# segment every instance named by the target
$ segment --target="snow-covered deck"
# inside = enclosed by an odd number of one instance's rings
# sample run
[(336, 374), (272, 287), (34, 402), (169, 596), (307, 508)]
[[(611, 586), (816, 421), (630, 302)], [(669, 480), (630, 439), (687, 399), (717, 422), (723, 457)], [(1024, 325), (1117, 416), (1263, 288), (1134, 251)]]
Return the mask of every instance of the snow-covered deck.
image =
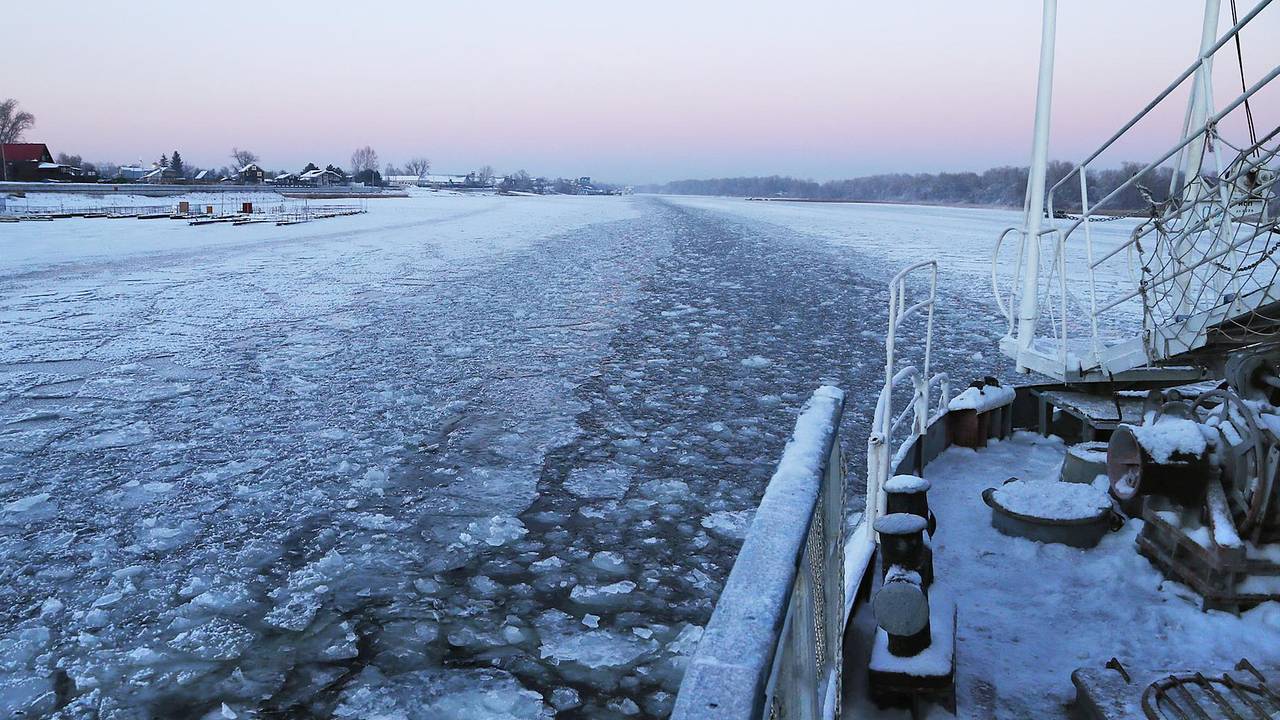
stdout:
[[(1229, 668), (1244, 656), (1260, 665), (1280, 662), (1280, 603), (1267, 603), (1237, 617), (1222, 612), (1200, 612), (1198, 599), (1183, 585), (1167, 581), (1134, 549), (1141, 521), (1134, 519), (1090, 550), (1007, 537), (994, 530), (979, 493), (1012, 477), (1039, 479), (1055, 477), (1066, 450), (1061, 440), (1022, 432), (980, 451), (954, 447), (929, 464), (924, 475), (931, 481), (930, 502), (939, 522), (933, 541), (936, 589), (955, 598), (957, 606), (957, 718), (1066, 718), (1075, 694), (1070, 675), (1077, 667), (1100, 668), (1113, 656), (1133, 670), (1180, 668), (1191, 670)], [(866, 677), (864, 672), (846, 672), (843, 718), (906, 718), (907, 711), (878, 711), (864, 700)], [(846, 641), (846, 668), (865, 668), (871, 620), (865, 610), (854, 620), (858, 643)], [(931, 708), (928, 718), (952, 717), (940, 708)]]

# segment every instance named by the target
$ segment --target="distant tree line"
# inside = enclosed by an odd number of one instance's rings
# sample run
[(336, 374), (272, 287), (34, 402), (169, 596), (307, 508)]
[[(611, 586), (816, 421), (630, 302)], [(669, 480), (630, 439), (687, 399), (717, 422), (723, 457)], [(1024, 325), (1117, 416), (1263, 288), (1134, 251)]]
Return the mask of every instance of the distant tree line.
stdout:
[[(485, 165), (466, 174), (466, 187), (486, 188), (493, 187), (510, 192), (578, 194), (612, 194), (620, 191), (617, 186), (574, 179), (535, 177), (523, 169), (499, 179), (491, 165)], [(263, 180), (289, 175), (285, 170), (271, 170), (263, 166), (259, 155), (251, 150), (233, 147), (228, 154), (233, 164), (217, 167), (203, 168), (185, 160), (178, 150), (163, 154), (147, 168), (139, 159), (138, 169), (149, 172), (161, 169), (160, 180), (190, 181), (205, 170), (209, 181), (235, 177), (248, 165), (257, 165)], [(351, 175), (331, 163), (325, 169), (355, 182), (370, 185), (385, 185), (387, 181), (379, 170), (379, 155), (371, 146), (366, 145), (355, 150), (350, 157)], [(0, 101), (0, 142), (7, 144), (17, 142), (34, 126), (35, 118), (31, 113), (19, 110), (18, 102), (11, 98)], [(95, 172), (102, 181), (129, 182), (121, 170), (130, 167), (107, 161), (94, 163), (85, 161), (82, 155), (59, 152), (55, 159), (58, 164)], [(409, 158), (401, 167), (388, 162), (383, 168), (386, 176), (415, 176), (421, 179), (430, 173), (432, 165), (427, 157), (420, 155)], [(308, 162), (300, 173), (319, 169), (315, 163)], [(134, 170), (131, 177), (136, 178), (139, 174)]]
[[(682, 180), (641, 188), (646, 191), (670, 194), (706, 195), (935, 204), (1004, 207), (1019, 207), (1023, 205), (1029, 171), (1027, 167), (1006, 166), (989, 169), (982, 173), (968, 172), (928, 174), (886, 174), (822, 182), (779, 176), (723, 178), (699, 180)], [(1138, 210), (1147, 206), (1138, 185), (1145, 187), (1158, 202), (1166, 197), (1171, 175), (1171, 169), (1161, 167), (1144, 175), (1107, 204), (1106, 210)], [(1145, 165), (1125, 162), (1118, 168), (1088, 171), (1088, 191), (1091, 204), (1100, 200), (1139, 172)], [(1071, 212), (1080, 210), (1079, 181), (1074, 178), (1063, 186), (1054, 199), (1054, 208)], [(1056, 161), (1050, 163), (1047, 174), (1049, 187), (1065, 176), (1074, 167), (1070, 162)]]

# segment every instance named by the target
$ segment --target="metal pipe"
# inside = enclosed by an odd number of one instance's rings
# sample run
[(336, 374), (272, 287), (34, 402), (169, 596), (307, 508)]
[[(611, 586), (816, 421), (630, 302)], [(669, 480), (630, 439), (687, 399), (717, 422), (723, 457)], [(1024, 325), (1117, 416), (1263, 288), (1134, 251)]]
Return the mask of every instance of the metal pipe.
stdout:
[(1196, 681), (1205, 689), (1206, 693), (1210, 695), (1216, 704), (1229, 716), (1230, 720), (1246, 720), (1235, 709), (1227, 699), (1213, 687), (1212, 681), (1204, 677), (1202, 673), (1196, 672)]
[[(1193, 138), (1198, 136), (1246, 101), (1278, 76), (1280, 76), (1280, 64), (1270, 71), (1264, 77), (1235, 99), (1194, 132), (1190, 138), (1185, 138), (1159, 158), (1146, 166), (1120, 185), (1094, 206), (1099, 207), (1108, 202), (1121, 192), (1135, 183), (1138, 178), (1157, 167), (1191, 142)], [(1126, 242), (1096, 262), (1095, 266), (1107, 260), (1130, 243)], [(1087, 220), (1087, 212), (1067, 230), (1065, 234), (1070, 235), (1079, 225)]]
[(1018, 231), (1019, 228), (1010, 226), (1004, 229), (998, 236), (992, 255), (991, 280), (993, 293), (996, 303), (996, 307), (1005, 318), (1012, 323), (1012, 311), (1006, 309), (1001, 298), (998, 275), (998, 267), (999, 253), (1005, 237), (1010, 232)]
[[(1199, 64), (1189, 102), (1192, 109), (1189, 127), (1201, 127), (1212, 113), (1212, 53), (1220, 9), (1220, 0), (1206, 0), (1202, 24)], [(1189, 152), (1184, 156), (1185, 164), (1180, 168), (1175, 168), (1175, 172), (1195, 172), (1198, 179), (1205, 149), (1204, 144), (1194, 144), (1189, 147)], [(1193, 201), (1193, 192), (1198, 192), (1196, 182), (1189, 182), (1184, 186), (1183, 201), (1185, 205)], [(1198, 137), (1202, 134), (1198, 131), (1195, 135), (1183, 139)]]
[[(1264, 710), (1252, 696), (1251, 690), (1237, 681), (1228, 674), (1224, 673), (1221, 677), (1221, 681), (1231, 692), (1233, 697), (1237, 699), (1241, 704), (1246, 705), (1252, 709), (1257, 716), (1255, 720), (1271, 720), (1271, 713)], [(1244, 688), (1243, 692), (1240, 688)]]
[[(1212, 56), (1205, 57), (1215, 37), (1220, 7), (1220, 0), (1206, 0), (1202, 26), (1199, 67), (1196, 73), (1189, 101), (1191, 110), (1189, 127), (1204, 127), (1203, 131), (1183, 138), (1191, 143), (1186, 146), (1187, 153), (1179, 153), (1185, 165), (1175, 168), (1175, 173), (1187, 178), (1183, 187), (1181, 202), (1183, 207), (1194, 208), (1205, 186), (1202, 176), (1204, 157), (1210, 137), (1210, 128), (1205, 122), (1212, 113)], [(1175, 317), (1188, 314), (1191, 277), (1183, 276), (1175, 283), (1177, 301), (1174, 312)], [(1171, 248), (1175, 257), (1181, 257), (1188, 235), (1184, 233), (1175, 240)]]
[[(1017, 347), (1020, 354), (1029, 350), (1033, 344), (1038, 313), (1039, 236), (1044, 203), (1052, 96), (1052, 89), (1056, 28), (1056, 0), (1044, 0), (1039, 75), (1038, 79), (1031, 165), (1028, 180), (1029, 187), (1024, 224), (1028, 231), (1024, 243), (1026, 250), (1026, 262), (1020, 292), (1020, 302), (1018, 318)], [(1021, 361), (1016, 360), (1017, 371), (1024, 372), (1030, 370)]]
[[(1198, 70), (1206, 55), (1211, 56), (1234, 37), (1237, 33), (1273, 1), (1263, 0), (1242, 18), (1215, 43), (1189, 66), (1167, 87), (1096, 150), (1053, 186), (1051, 193), (1067, 181), (1081, 168), (1097, 158), (1160, 103), (1171, 94), (1188, 78)], [(1188, 122), (1184, 124), (1184, 130), (1192, 125)]]

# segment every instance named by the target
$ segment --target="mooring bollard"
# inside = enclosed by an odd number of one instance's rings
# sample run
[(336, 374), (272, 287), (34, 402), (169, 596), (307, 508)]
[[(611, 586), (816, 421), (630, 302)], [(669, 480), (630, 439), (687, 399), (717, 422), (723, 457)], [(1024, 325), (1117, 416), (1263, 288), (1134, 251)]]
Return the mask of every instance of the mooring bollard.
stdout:
[(897, 656), (913, 656), (930, 646), (931, 640), (929, 617), (928, 589), (932, 581), (932, 556), (922, 537), (928, 523), (924, 517), (911, 513), (892, 513), (881, 517), (875, 523), (875, 530), (881, 535), (882, 562), (884, 567), (883, 584), (873, 601), (873, 610), (878, 625), (887, 632), (889, 652)]
[(905, 513), (917, 515), (928, 520), (927, 531), (931, 538), (936, 529), (936, 519), (930, 510), (927, 495), (931, 485), (929, 481), (914, 475), (897, 475), (884, 483), (883, 489), (886, 494), (886, 514)]

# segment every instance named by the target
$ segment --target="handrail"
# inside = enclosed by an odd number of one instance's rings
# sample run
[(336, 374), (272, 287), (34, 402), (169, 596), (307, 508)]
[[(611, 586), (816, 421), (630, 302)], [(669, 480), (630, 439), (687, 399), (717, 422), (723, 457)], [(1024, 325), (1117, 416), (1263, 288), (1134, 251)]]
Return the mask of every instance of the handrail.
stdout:
[[(1008, 307), (1004, 304), (1001, 296), (998, 279), (999, 254), (1005, 237), (1011, 232), (1021, 232), (1021, 228), (1014, 226), (1008, 226), (998, 236), (992, 255), (991, 282), (997, 308), (1008, 321), (1009, 331), (1013, 329), (1014, 319), (1011, 306), (1012, 298)], [(1019, 267), (1021, 258), (1021, 246), (1020, 248)]]
[[(1159, 164), (1186, 145), (1184, 142), (1160, 160), (1136, 174), (1120, 186), (1103, 200), (1096, 204), (1095, 207), (1102, 205), (1119, 191), (1126, 188), (1140, 176)], [(1089, 269), (1094, 269), (1137, 241), (1150, 232), (1152, 228), (1150, 228), (1141, 235), (1132, 237), (1092, 264)], [(1266, 158), (1258, 158), (1241, 167), (1241, 172), (1248, 172), (1265, 164)], [(1251, 149), (1256, 148), (1275, 134), (1271, 133), (1267, 137), (1252, 145)], [(1280, 65), (1270, 73), (1270, 79), (1274, 79), (1280, 72)], [(1079, 225), (1081, 221), (1077, 221), (1065, 234), (1069, 235)], [(1227, 113), (1219, 113), (1219, 118)], [(1172, 208), (1170, 212), (1177, 213)]]
[[(1150, 163), (1131, 177), (1094, 205), (1095, 208), (1100, 207), (1137, 182), (1138, 178), (1153, 170), (1198, 138), (1273, 80), (1280, 75), (1280, 65), (1277, 65), (1260, 80), (1226, 106), (1219, 112), (1211, 117), (1158, 159)], [(1090, 217), (1087, 211), (1069, 227), (1065, 234), (1069, 235)], [(1129, 243), (1125, 243), (1095, 263), (1095, 267), (1116, 254)]]
[(1163, 91), (1159, 94), (1088, 157), (1052, 186), (1045, 198), (1051, 198), (1054, 192), (1076, 173), (1096, 159), (1174, 91), (1193, 74), (1209, 59), (1228, 42), (1238, 34), (1240, 30), (1270, 4), (1273, 0), (1262, 0), (1255, 7), (1234, 25), (1212, 46), (1198, 57)]
[[(894, 433), (902, 427), (909, 416), (913, 418), (912, 437), (922, 435), (930, 422), (930, 393), (935, 386), (941, 386), (939, 413), (943, 412), (950, 391), (948, 378), (944, 372), (929, 376), (934, 308), (937, 297), (937, 260), (928, 260), (912, 264), (893, 276), (889, 283), (890, 291), (885, 373), (885, 381), (878, 396), (870, 434), (868, 438), (866, 508), (863, 520), (870, 523), (879, 515), (883, 502), (881, 487), (888, 475), (897, 452), (892, 446)], [(923, 364), (918, 368), (912, 364), (898, 368), (896, 352), (897, 331), (911, 316), (926, 313)], [(929, 272), (929, 289), (925, 298), (910, 305), (906, 302), (907, 277), (925, 267)], [(898, 413), (893, 412), (893, 391), (909, 380), (913, 383), (912, 401)]]
[[(1274, 216), (1261, 216), (1254, 200), (1275, 192), (1276, 176), (1256, 174), (1259, 167), (1271, 167), (1280, 151), (1275, 145), (1280, 129), (1232, 145), (1225, 126), (1249, 100), (1280, 77), (1280, 65), (1265, 69), (1252, 83), (1231, 93), (1229, 102), (1214, 103), (1209, 79), (1216, 57), (1272, 4), (1271, 0), (1254, 0), (1251, 7), (1223, 33), (1216, 33), (1216, 15), (1207, 11), (1196, 55), (1169, 83), (1063, 176), (1053, 182), (1043, 198), (1024, 203), (1024, 226), (1004, 228), (996, 238), (990, 280), (996, 308), (1009, 327), (1001, 348), (1024, 365), (1064, 379), (1121, 372), (1212, 343), (1204, 328), (1172, 325), (1187, 317), (1233, 315), (1261, 302), (1252, 287), (1267, 280), (1252, 270), (1275, 251), (1269, 242), (1259, 251), (1257, 244), (1274, 225)], [(1155, 158), (1096, 199), (1088, 185), (1090, 167), (1147, 119), (1193, 77), (1196, 84), (1178, 135)], [(1176, 162), (1168, 202), (1152, 205), (1149, 218), (1136, 220), (1134, 231), (1094, 248), (1094, 229), (1089, 224), (1163, 165)], [(1046, 223), (1050, 228), (1033, 237), (1029, 229), (1046, 211), (1053, 219), (1059, 192), (1075, 181), (1081, 213), (1066, 220)], [(1113, 341), (1099, 335), (1138, 297), (1142, 297), (1141, 331)], [(1000, 260), (1010, 233), (1021, 231), (1017, 278), (1004, 288)], [(1129, 266), (1128, 280), (1113, 288), (1097, 274), (1125, 252)], [(1026, 260), (1044, 249), (1040, 237), (1056, 233), (1051, 260), (1028, 268)], [(1152, 333), (1162, 328), (1179, 333), (1178, 343), (1158, 346), (1151, 344)], [(1020, 336), (1012, 343), (1016, 323), (1030, 324), (1030, 338)], [(1082, 254), (1073, 242), (1081, 225), (1085, 225)], [(1018, 311), (1019, 296), (1031, 308)], [(1256, 262), (1242, 265), (1241, 255)], [(1270, 261), (1280, 265), (1280, 255)]]

